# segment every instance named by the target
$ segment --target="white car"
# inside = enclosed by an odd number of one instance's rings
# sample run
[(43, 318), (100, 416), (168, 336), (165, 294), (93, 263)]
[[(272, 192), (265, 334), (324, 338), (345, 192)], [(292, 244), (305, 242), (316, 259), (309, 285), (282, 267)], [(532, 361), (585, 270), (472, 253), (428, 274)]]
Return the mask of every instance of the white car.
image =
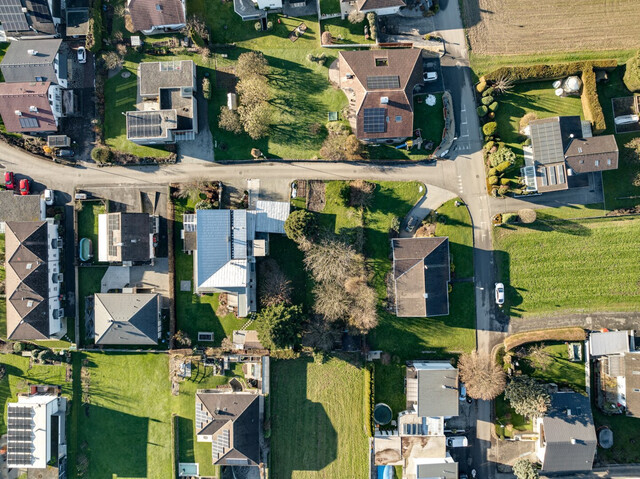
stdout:
[(87, 56), (85, 47), (82, 47), (82, 46), (77, 49), (77, 58), (79, 63), (86, 63), (87, 59)]
[(45, 189), (44, 192), (44, 196), (45, 204), (48, 206), (52, 206), (54, 202), (54, 194), (53, 190), (49, 189)]
[(503, 305), (505, 300), (504, 285), (503, 283), (496, 283), (495, 286), (495, 300), (496, 304), (501, 305)]
[(452, 436), (447, 438), (447, 446), (451, 448), (464, 447), (468, 446), (468, 440), (466, 436)]
[(437, 72), (432, 71), (428, 71), (423, 73), (423, 81), (426, 82), (432, 82), (437, 80), (438, 76), (437, 77)]

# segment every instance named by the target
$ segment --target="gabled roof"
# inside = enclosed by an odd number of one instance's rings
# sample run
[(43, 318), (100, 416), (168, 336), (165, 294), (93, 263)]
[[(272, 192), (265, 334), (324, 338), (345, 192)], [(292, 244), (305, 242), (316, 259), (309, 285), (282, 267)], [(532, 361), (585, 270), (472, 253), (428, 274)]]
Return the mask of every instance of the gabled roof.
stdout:
[(569, 145), (565, 153), (565, 158), (569, 167), (577, 174), (595, 171), (609, 170), (618, 168), (618, 147), (614, 135), (604, 135), (586, 138), (574, 138)]
[(448, 284), (450, 277), (449, 242), (447, 237), (436, 237), (432, 238), (414, 238), (396, 239), (392, 240), (393, 258), (393, 275), (395, 283), (396, 305), (396, 314), (400, 317), (426, 317), (444, 315), (449, 314), (448, 289)]
[(457, 416), (459, 412), (458, 370), (448, 363), (440, 362), (428, 362), (416, 362), (414, 365), (417, 371), (418, 383), (417, 414), (421, 417), (444, 417)]
[(0, 83), (0, 114), (8, 131), (17, 133), (57, 131), (56, 121), (48, 97), (50, 82), (24, 82), (20, 83)]
[(591, 470), (595, 453), (597, 441), (589, 399), (585, 396), (572, 392), (560, 392), (552, 395), (550, 408), (542, 420), (544, 439), (547, 445), (545, 450), (542, 471), (547, 472), (574, 472)]
[(95, 343), (111, 345), (153, 345), (158, 343), (158, 337), (159, 294), (155, 293), (96, 293), (94, 299)]
[(564, 153), (573, 138), (582, 138), (583, 133), (581, 120), (579, 116), (563, 116), (561, 117), (552, 117), (533, 121), (529, 123), (534, 160), (538, 163), (544, 164), (564, 162), (565, 158)]
[(440, 463), (419, 464), (417, 467), (417, 479), (432, 479), (436, 478), (441, 479), (458, 479), (458, 462), (442, 462)]
[(25, 0), (22, 2), (19, 0), (0, 0), (0, 21), (6, 33), (24, 35), (32, 35), (36, 34), (55, 35), (56, 31), (47, 0)]
[(185, 23), (185, 15), (183, 3), (179, 0), (130, 0), (128, 7), (133, 25), (135, 31), (146, 31), (150, 30), (154, 27), (180, 25)]
[(0, 191), (0, 222), (23, 221), (38, 221), (44, 219), (44, 209), (42, 206), (43, 202), (38, 195), (17, 195), (11, 190)]
[(630, 344), (629, 339), (630, 335), (629, 331), (624, 330), (621, 331), (595, 332), (590, 334), (589, 341), (590, 355), (594, 357), (612, 354), (618, 354), (630, 351)]
[(7, 222), (5, 228), (5, 259), (7, 314), (7, 338), (12, 339), (32, 340), (49, 338), (48, 284), (48, 265), (47, 223), (43, 221), (36, 222)]
[(35, 40), (25, 39), (15, 42), (11, 42), (9, 47), (0, 65), (5, 81), (10, 83), (19, 82), (35, 82), (39, 76), (43, 82), (56, 82), (57, 80), (54, 65), (56, 55), (60, 49), (62, 39), (39, 39)]
[(406, 2), (403, 0), (357, 0), (358, 10), (365, 12), (380, 9), (396, 7), (401, 7), (406, 6)]
[(256, 465), (260, 462), (259, 445), (260, 424), (259, 417), (259, 395), (247, 393), (234, 393), (206, 390), (196, 392), (196, 425), (197, 436), (212, 436), (212, 443), (213, 465)]
[(625, 396), (626, 402), (626, 414), (630, 416), (640, 417), (640, 353), (634, 352), (624, 354), (624, 364), (625, 384), (626, 392)]

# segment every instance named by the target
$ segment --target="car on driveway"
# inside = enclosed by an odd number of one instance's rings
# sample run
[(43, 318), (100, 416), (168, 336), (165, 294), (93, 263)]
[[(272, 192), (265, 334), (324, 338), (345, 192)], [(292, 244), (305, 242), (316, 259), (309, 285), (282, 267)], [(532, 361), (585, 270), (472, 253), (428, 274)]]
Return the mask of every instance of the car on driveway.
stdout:
[(447, 446), (451, 448), (463, 447), (467, 447), (468, 445), (468, 440), (466, 436), (450, 436), (452, 437), (447, 437)]
[(69, 157), (73, 157), (75, 153), (74, 150), (70, 149), (61, 149), (56, 151), (56, 156), (60, 158)]
[(436, 81), (438, 77), (437, 72), (433, 71), (428, 71), (423, 73), (423, 81), (426, 82), (431, 82)]
[(465, 401), (467, 397), (467, 393), (466, 386), (462, 383), (460, 383), (459, 393), (460, 391), (459, 400), (461, 401)]
[(417, 218), (414, 216), (412, 216), (407, 223), (405, 230), (410, 233), (411, 232), (413, 231), (417, 222)]
[(44, 192), (44, 196), (45, 204), (48, 206), (52, 206), (54, 202), (54, 194), (53, 190), (49, 189), (45, 189)]
[(22, 179), (19, 184), (19, 188), (21, 196), (22, 195), (29, 195), (30, 193), (30, 187), (29, 180), (27, 179)]
[(82, 64), (87, 62), (87, 56), (85, 47), (80, 46), (77, 50), (77, 58), (78, 62)]
[(15, 189), (15, 178), (13, 172), (9, 171), (4, 173), (5, 186), (7, 190), (11, 190)]
[(504, 290), (504, 284), (502, 283), (496, 283), (495, 286), (495, 300), (496, 304), (500, 306), (504, 304), (505, 297)]

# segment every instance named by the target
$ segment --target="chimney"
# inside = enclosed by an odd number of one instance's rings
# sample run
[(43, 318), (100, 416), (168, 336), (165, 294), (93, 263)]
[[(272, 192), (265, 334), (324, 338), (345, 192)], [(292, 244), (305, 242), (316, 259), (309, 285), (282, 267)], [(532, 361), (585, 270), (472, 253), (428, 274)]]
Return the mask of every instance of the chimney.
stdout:
[(16, 116), (22, 116), (22, 112), (19, 110), (15, 110), (15, 112), (14, 112)]
[(570, 440), (572, 445), (575, 445), (577, 442), (575, 438), (571, 438)]
[(36, 56), (38, 53), (38, 51), (37, 50), (29, 49), (28, 52), (28, 54), (32, 56)]
[(39, 112), (37, 107), (32, 105), (32, 106), (29, 107), (29, 111), (35, 113)]
[(382, 104), (388, 104), (389, 102), (389, 98), (385, 96), (386, 97), (381, 97), (380, 102)]
[(571, 409), (567, 409), (566, 412), (567, 416), (570, 417), (572, 416), (572, 412)]

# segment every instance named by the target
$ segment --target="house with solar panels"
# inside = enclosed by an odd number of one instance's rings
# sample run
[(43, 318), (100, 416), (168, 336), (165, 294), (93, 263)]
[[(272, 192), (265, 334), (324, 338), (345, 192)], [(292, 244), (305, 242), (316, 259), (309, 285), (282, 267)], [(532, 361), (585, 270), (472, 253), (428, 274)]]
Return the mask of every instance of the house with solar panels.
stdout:
[(126, 123), (127, 139), (141, 145), (162, 144), (172, 144), (178, 141), (194, 140), (198, 130), (197, 101), (195, 95), (196, 89), (196, 64), (191, 60), (178, 60), (162, 62), (143, 62), (138, 65), (138, 96), (140, 101), (137, 105), (137, 111), (126, 111)]
[(9, 40), (15, 41), (26, 38), (52, 38), (58, 34), (58, 27), (61, 22), (61, 2), (58, 0), (0, 0), (0, 28), (3, 32), (5, 37)]
[(253, 210), (198, 210), (194, 213), (184, 215), (182, 236), (185, 251), (193, 255), (194, 273), (194, 290), (196, 294), (228, 293), (228, 305), (240, 318), (256, 311), (257, 303), (256, 257), (268, 256), (269, 234), (285, 234), (284, 224), (289, 215), (290, 209), (290, 202), (257, 201)]
[(423, 84), (422, 73), (422, 58), (420, 49), (402, 49), (372, 50), (343, 51), (339, 52), (339, 86), (345, 93), (350, 103), (350, 108), (354, 114), (351, 126), (359, 140), (369, 143), (398, 143), (413, 135), (414, 108), (413, 103), (413, 96), (415, 88)]
[(6, 466), (10, 469), (26, 470), (30, 477), (67, 478), (66, 465), (67, 448), (66, 437), (66, 421), (67, 399), (60, 396), (60, 388), (56, 386), (31, 386), (29, 394), (25, 395), (19, 395), (16, 402), (7, 404), (7, 449)]
[(590, 122), (581, 120), (579, 116), (561, 116), (531, 121), (524, 132), (531, 139), (531, 145), (523, 147), (524, 153), (525, 165), (521, 170), (521, 175), (524, 179), (527, 193), (540, 193), (565, 190), (574, 187), (592, 186), (595, 182), (593, 176), (605, 171), (618, 169), (618, 149), (614, 135), (593, 136)]

